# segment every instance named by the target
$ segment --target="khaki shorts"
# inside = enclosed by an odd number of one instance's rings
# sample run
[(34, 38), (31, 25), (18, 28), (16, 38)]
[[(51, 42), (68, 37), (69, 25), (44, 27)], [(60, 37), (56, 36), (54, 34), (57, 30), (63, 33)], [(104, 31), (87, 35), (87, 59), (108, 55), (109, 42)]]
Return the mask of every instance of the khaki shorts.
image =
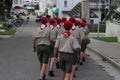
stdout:
[(48, 64), (48, 62), (50, 54), (51, 51), (49, 46), (43, 45), (38, 45), (37, 48), (37, 55), (40, 63), (43, 63)]
[(71, 73), (72, 69), (73, 61), (74, 57), (73, 59), (73, 54), (71, 53), (66, 53), (62, 52), (64, 53), (60, 53), (59, 59), (60, 57), (60, 63), (59, 61), (60, 65), (60, 69), (64, 72), (69, 73)]
[(79, 62), (80, 50), (81, 49), (77, 49), (73, 55), (74, 60), (73, 58), (73, 64), (75, 65)]

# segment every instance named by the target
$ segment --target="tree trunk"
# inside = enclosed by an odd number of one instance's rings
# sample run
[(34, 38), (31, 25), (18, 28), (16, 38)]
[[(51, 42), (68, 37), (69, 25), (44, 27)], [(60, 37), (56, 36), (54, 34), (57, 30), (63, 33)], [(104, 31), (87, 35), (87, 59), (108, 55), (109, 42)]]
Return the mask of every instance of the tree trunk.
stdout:
[(7, 15), (9, 18), (11, 9), (12, 5), (12, 1), (14, 0), (6, 0), (4, 1), (7, 7)]

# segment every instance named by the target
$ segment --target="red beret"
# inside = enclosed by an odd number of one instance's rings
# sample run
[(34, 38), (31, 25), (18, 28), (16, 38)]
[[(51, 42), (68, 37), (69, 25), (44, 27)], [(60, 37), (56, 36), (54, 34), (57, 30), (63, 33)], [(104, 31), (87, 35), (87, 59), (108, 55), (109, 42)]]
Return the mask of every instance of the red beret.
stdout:
[(60, 18), (56, 18), (56, 22), (59, 23), (61, 23), (61, 19)]
[(55, 23), (55, 19), (53, 18), (51, 18), (50, 17), (49, 22), (54, 23)]
[(48, 18), (44, 17), (42, 17), (40, 21), (41, 21), (42, 24), (44, 24), (48, 22)]
[(80, 25), (82, 23), (78, 20), (77, 19), (75, 23), (78, 25)]
[(81, 23), (81, 27), (85, 27), (86, 25), (86, 24), (83, 20)]
[(73, 25), (73, 23), (69, 21), (65, 21), (64, 23), (64, 27), (67, 28), (71, 29), (71, 28)]
[(67, 19), (64, 17), (62, 17), (62, 22), (65, 22)]
[(70, 17), (69, 20), (70, 21), (73, 23), (77, 22), (76, 21), (74, 17)]
[(86, 23), (87, 22), (85, 18), (83, 18), (80, 20)]

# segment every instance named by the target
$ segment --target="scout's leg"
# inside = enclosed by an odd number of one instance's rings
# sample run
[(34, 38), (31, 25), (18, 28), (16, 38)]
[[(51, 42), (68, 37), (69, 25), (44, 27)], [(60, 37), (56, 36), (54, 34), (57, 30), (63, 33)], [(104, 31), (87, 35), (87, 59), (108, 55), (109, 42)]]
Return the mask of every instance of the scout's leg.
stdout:
[(54, 57), (52, 57), (50, 63), (50, 65), (49, 76), (53, 77), (54, 76), (55, 76), (53, 72), (54, 62)]
[(66, 80), (65, 79), (66, 74), (63, 70), (61, 74), (62, 76), (62, 80)]
[(40, 72), (40, 79), (43, 80), (44, 75), (45, 75), (47, 64), (43, 64)]
[(74, 77), (77, 65), (73, 65), (72, 67), (72, 71), (70, 75), (70, 80), (73, 80), (73, 76)]
[(66, 73), (65, 79), (63, 80), (70, 80), (70, 77), (71, 73)]

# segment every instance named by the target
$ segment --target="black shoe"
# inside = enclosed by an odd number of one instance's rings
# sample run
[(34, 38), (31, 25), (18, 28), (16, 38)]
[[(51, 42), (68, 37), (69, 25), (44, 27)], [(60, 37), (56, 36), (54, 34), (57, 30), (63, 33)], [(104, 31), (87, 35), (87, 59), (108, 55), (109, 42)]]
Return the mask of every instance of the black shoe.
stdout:
[(46, 80), (46, 75), (44, 75), (43, 78), (43, 80)]
[(56, 63), (56, 68), (59, 69), (60, 67), (59, 66), (59, 62)]
[(83, 65), (83, 62), (79, 62), (80, 65)]
[(84, 56), (82, 60), (84, 63), (86, 61)]
[(78, 67), (76, 67), (76, 71), (78, 71)]
[(55, 76), (53, 72), (54, 71), (49, 71), (48, 75), (52, 77), (54, 77)]
[(75, 73), (73, 77), (76, 77)]

